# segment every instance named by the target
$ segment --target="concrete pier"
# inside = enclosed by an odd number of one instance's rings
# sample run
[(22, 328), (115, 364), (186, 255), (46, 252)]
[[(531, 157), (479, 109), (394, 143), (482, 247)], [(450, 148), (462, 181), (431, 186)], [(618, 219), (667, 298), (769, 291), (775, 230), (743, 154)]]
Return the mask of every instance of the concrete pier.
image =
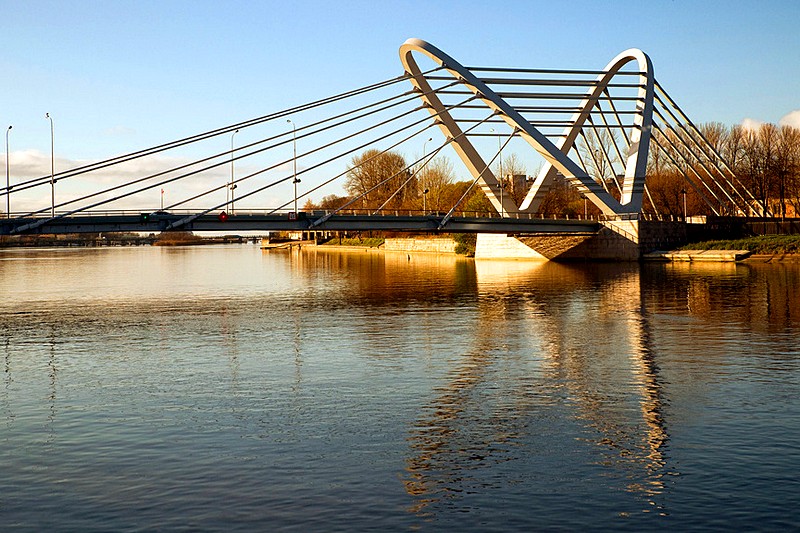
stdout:
[(478, 234), (475, 257), (497, 259), (531, 259), (569, 261), (584, 260), (635, 261), (642, 259), (644, 255), (652, 251), (672, 249), (686, 243), (686, 225), (681, 222), (626, 220), (602, 221), (599, 231), (582, 234), (554, 234), (532, 233), (508, 235)]

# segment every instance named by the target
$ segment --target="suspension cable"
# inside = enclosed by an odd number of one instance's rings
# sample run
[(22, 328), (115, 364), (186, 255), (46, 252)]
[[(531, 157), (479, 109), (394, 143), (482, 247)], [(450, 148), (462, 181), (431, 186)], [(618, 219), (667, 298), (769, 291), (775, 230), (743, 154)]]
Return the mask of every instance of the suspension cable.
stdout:
[[(240, 196), (239, 199), (247, 198), (288, 180), (295, 176), (315, 169), (327, 164), (355, 151), (359, 150), (427, 121), (429, 117), (427, 116), (419, 120), (396, 130), (385, 134), (375, 139), (370, 140), (356, 147), (341, 154), (336, 155), (308, 168), (304, 169), (296, 174), (291, 174), (284, 178), (280, 179)], [(223, 203), (213, 207), (171, 223), (166, 229), (172, 229), (186, 224), (202, 216), (227, 204)], [(359, 132), (338, 140), (337, 140), (304, 155), (307, 155), (343, 141), (363, 132)], [(395, 143), (398, 145), (419, 134), (418, 131)], [(425, 107), (421, 105), (407, 114), (421, 110)], [(262, 173), (267, 170), (262, 170), (247, 177)], [(385, 121), (387, 123), (398, 118), (396, 117)], [(279, 166), (286, 162), (282, 162), (272, 167)], [(470, 100), (477, 97), (472, 96)], [(363, 131), (375, 128), (373, 127)]]
[[(346, 120), (325, 128), (314, 131), (300, 136), (299, 140), (318, 133), (323, 132), (389, 109), (418, 99), (418, 95), (413, 91), (409, 91), (403, 95), (415, 93), (408, 98), (401, 101)], [(323, 146), (311, 151), (302, 154), (296, 159), (301, 159), (305, 157), (339, 142), (343, 141), (384, 125), (394, 120), (410, 114), (420, 109), (420, 105), (412, 110), (354, 133), (342, 138), (335, 142)], [(219, 186), (177, 203), (169, 207), (171, 209), (178, 206), (219, 190), (227, 185)], [(254, 175), (249, 175), (233, 180), (230, 184), (237, 184), (248, 179)], [(320, 121), (315, 124), (301, 127), (300, 131), (319, 124), (325, 121)], [(279, 166), (293, 159), (288, 160), (280, 163), (276, 166)], [(274, 166), (264, 170), (264, 172), (276, 167)], [(280, 144), (288, 144), (288, 139), (286, 142)], [(231, 202), (227, 202), (223, 205), (226, 205)]]
[[(207, 166), (200, 169), (128, 192), (119, 196), (76, 209), (41, 222), (42, 224), (50, 221), (124, 198), (158, 186), (162, 186), (228, 163), (230, 159), (226, 159), (222, 162)], [(402, 101), (393, 103), (327, 127), (301, 136), (301, 139), (322, 131), (334, 128), (342, 125), (408, 102), (415, 100), (417, 96), (411, 96)], [(85, 196), (79, 199), (61, 203), (58, 207), (124, 188), (175, 171), (176, 169), (170, 169), (159, 173), (141, 178), (136, 180)], [(393, 97), (326, 119), (317, 122), (317, 123), (305, 126), (300, 129), (307, 129), (349, 114), (355, 113), (407, 95), (414, 91), (408, 91), (400, 95)], [(232, 160), (238, 160), (286, 144), (290, 141), (286, 140), (236, 157)], [(177, 168), (177, 169), (189, 167), (215, 158), (224, 155), (231, 154), (230, 150)], [(248, 147), (263, 143), (289, 134), (285, 132), (267, 139), (251, 143)], [(195, 197), (195, 199), (219, 190), (226, 185), (222, 185)], [(264, 170), (234, 181), (236, 183), (275, 167), (274, 166)], [(191, 198), (168, 207), (169, 209), (191, 200)], [(419, 107), (414, 110), (394, 118), (399, 118), (419, 109)], [(362, 133), (378, 126), (373, 126), (357, 133)], [(41, 213), (48, 209), (42, 209), (31, 214)], [(292, 159), (280, 163), (276, 166), (284, 164)], [(377, 125), (382, 125), (390, 121), (386, 121)], [(23, 227), (28, 230), (29, 225)], [(236, 150), (246, 149), (242, 147)]]
[(380, 212), (416, 175), (430, 163), (437, 154), (446, 146), (451, 142), (447, 141), (431, 153), (432, 154), (425, 155), (420, 159), (410, 165), (406, 166), (404, 170), (408, 170), (424, 159), (427, 160), (413, 172), (409, 176), (392, 194), (377, 210), (371, 214), (375, 215)]
[(502, 151), (513, 138), (517, 128), (515, 127), (512, 132), (505, 141), (492, 158), (486, 165), (482, 171), (478, 174), (470, 185), (459, 199), (442, 219), (439, 224), (438, 229), (441, 230), (449, 221), (452, 218), (453, 214), (458, 207), (477, 183), (479, 180)]
[[(406, 80), (406, 74), (332, 96), (253, 119), (198, 134), (152, 147), (60, 172), (53, 176), (59, 180), (96, 170), (149, 155), (172, 149), (244, 128), (252, 126), (318, 107), (383, 88)], [(16, 184), (14, 189), (32, 182), (49, 183), (51, 176), (47, 175)], [(436, 67), (426, 72), (425, 74), (439, 70), (443, 67)], [(0, 186), (0, 190), (7, 188)]]

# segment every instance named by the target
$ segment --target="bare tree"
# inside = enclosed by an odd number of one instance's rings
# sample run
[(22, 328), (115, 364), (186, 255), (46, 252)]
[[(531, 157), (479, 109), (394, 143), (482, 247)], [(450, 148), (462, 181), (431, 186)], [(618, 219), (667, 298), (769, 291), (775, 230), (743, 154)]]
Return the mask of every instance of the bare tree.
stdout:
[(444, 203), (447, 195), (447, 186), (455, 181), (455, 174), (452, 162), (447, 158), (443, 156), (439, 156), (430, 161), (427, 165), (418, 172), (417, 176), (419, 197), (418, 198), (419, 207), (424, 207), (428, 210), (433, 211), (447, 211), (451, 206)]
[(525, 180), (515, 180), (515, 176), (527, 176), (525, 166), (521, 159), (516, 153), (513, 152), (497, 161), (494, 171), (499, 181), (504, 188), (504, 194), (508, 194), (513, 198), (516, 205), (520, 205), (531, 185)]
[(626, 162), (620, 160), (620, 155), (625, 153), (618, 149), (616, 136), (610, 130), (603, 130), (598, 133), (581, 137), (576, 144), (575, 148), (579, 159), (583, 164), (587, 173), (608, 192), (612, 193), (618, 200), (621, 193), (621, 187), (617, 175), (623, 173)]
[(788, 126), (781, 126), (777, 133), (777, 138), (774, 163), (775, 185), (776, 183), (779, 202), (779, 207), (781, 218), (785, 218), (787, 214), (787, 201), (794, 207), (797, 214), (797, 201), (800, 194), (798, 188), (800, 181), (798, 174), (800, 170), (800, 129)]
[(399, 208), (403, 203), (410, 191), (415, 191), (415, 183), (409, 183), (403, 188), (403, 184), (409, 179), (409, 174), (405, 160), (402, 155), (395, 152), (382, 152), (376, 149), (370, 149), (360, 155), (354, 156), (346, 174), (344, 187), (346, 191), (355, 197), (362, 197), (362, 207), (375, 209), (391, 198), (390, 204), (386, 207)]
[(746, 130), (743, 135), (740, 164), (737, 169), (744, 183), (754, 194), (761, 204), (762, 216), (768, 216), (768, 207), (771, 193), (775, 190), (774, 169), (774, 161), (777, 136), (777, 127), (773, 124), (763, 124), (757, 129)]

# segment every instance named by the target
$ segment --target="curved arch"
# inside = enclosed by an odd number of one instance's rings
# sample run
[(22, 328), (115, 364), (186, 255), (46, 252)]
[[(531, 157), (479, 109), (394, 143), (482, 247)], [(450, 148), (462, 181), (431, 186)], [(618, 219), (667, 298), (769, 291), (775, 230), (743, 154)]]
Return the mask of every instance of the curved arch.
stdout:
[[(579, 110), (571, 118), (572, 125), (566, 128), (557, 146), (560, 151), (566, 154), (572, 149), (578, 134), (589, 116), (600, 94), (606, 90), (613, 77), (630, 61), (638, 61), (640, 83), (638, 91), (638, 103), (627, 157), (621, 202), (625, 213), (638, 213), (641, 209), (652, 124), (654, 89), (654, 80), (652, 63), (649, 57), (641, 50), (633, 48), (622, 52), (609, 62), (597, 78), (595, 83), (578, 106)], [(553, 181), (557, 171), (548, 161), (542, 168), (521, 206), (520, 211), (535, 212)]]
[[(535, 210), (558, 171), (607, 216), (640, 211), (649, 142), (649, 127), (651, 123), (653, 92), (652, 66), (648, 57), (638, 49), (627, 50), (613, 59), (580, 105), (581, 111), (573, 116), (573, 126), (565, 131), (565, 138), (555, 145), (485, 84), (451, 57), (428, 42), (418, 39), (408, 39), (400, 48), (400, 59), (410, 79), (446, 137), (454, 139), (453, 146), (495, 208), (501, 208), (497, 192), (498, 181), (429, 85), (413, 57), (414, 52), (421, 53), (448, 71), (496, 113), (542, 156), (546, 162), (521, 209), (509, 198), (503, 198), (502, 209), (512, 213)], [(589, 115), (598, 95), (605, 89), (613, 76), (630, 60), (638, 60), (645, 79), (639, 89), (639, 100), (634, 131), (631, 137), (622, 202), (618, 202), (567, 155), (583, 123)]]
[[(421, 52), (441, 66), (447, 69), (457, 78), (462, 79), (461, 72), (468, 73), (464, 68), (446, 54), (424, 41), (417, 39), (409, 39), (400, 47), (400, 58), (412, 84), (420, 93), (421, 99), (427, 104), (427, 108), (436, 121), (446, 138), (453, 139), (451, 144), (474, 178), (478, 178), (478, 182), (482, 190), (492, 204), (500, 212), (515, 213), (519, 210), (511, 198), (505, 196), (502, 203), (497, 193), (499, 182), (478, 152), (467, 138), (457, 123), (452, 117), (433, 90), (411, 54), (415, 51)], [(457, 65), (457, 71), (450, 70), (449, 65)]]

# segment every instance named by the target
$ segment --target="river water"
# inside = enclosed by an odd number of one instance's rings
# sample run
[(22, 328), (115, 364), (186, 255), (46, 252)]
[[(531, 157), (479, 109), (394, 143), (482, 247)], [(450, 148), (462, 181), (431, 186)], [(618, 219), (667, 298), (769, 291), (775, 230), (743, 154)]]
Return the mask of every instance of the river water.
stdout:
[(797, 530), (800, 523), (800, 264), (559, 264), (470, 260), (453, 256), (321, 251), (262, 251), (252, 244), (214, 247), (0, 250), (0, 529), (23, 531), (282, 530), (288, 531), (441, 530), (475, 531), (699, 529)]

